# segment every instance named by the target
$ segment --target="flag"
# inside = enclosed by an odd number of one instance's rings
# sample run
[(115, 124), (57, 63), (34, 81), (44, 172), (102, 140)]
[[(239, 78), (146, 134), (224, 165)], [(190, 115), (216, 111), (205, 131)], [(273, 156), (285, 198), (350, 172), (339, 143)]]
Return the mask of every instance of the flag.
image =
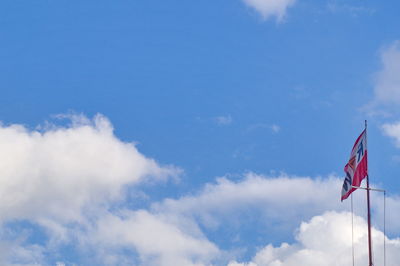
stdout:
[(355, 143), (351, 152), (350, 158), (348, 162), (345, 166), (344, 169), (346, 176), (343, 184), (341, 196), (342, 201), (348, 197), (352, 192), (357, 189), (351, 186), (355, 186), (359, 187), (363, 179), (368, 175), (367, 152), (367, 146), (366, 131), (365, 129), (357, 139)]

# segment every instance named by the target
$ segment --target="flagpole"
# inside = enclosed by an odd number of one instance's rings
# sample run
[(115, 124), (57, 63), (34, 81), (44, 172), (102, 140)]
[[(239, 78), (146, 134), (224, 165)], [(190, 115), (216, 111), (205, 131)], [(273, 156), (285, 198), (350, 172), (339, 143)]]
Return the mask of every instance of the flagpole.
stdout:
[[(367, 171), (366, 181), (367, 183), (367, 190), (366, 188), (367, 194), (367, 200), (368, 218), (368, 239), (369, 257), (369, 266), (373, 266), (372, 257), (372, 250), (371, 231), (371, 221), (370, 202), (370, 193), (369, 180), (368, 169)], [(368, 141), (367, 138), (367, 120), (365, 120), (365, 126), (366, 140)], [(366, 145), (368, 145), (368, 143), (367, 141)]]

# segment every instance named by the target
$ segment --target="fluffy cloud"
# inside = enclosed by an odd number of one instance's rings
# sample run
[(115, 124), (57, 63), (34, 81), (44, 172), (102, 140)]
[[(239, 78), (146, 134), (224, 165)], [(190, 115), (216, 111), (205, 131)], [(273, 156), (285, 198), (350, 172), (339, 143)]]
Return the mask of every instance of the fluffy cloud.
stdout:
[(0, 244), (0, 265), (26, 265), (24, 266), (32, 265), (36, 265), (43, 264), (44, 259), (44, 255), (45, 248), (37, 244), (32, 244), (24, 245), (23, 243), (26, 237), (26, 233), (22, 231), (18, 232), (6, 232), (5, 233), (3, 229), (0, 235), (1, 239)]
[[(317, 266), (324, 265), (328, 266), (341, 265), (352, 265), (351, 228), (351, 213), (328, 212), (322, 215), (313, 217), (309, 222), (303, 222), (297, 232), (296, 239), (296, 243), (292, 244), (284, 243), (277, 247), (272, 245), (268, 245), (259, 251), (254, 257), (251, 262), (241, 263), (233, 261), (228, 266), (295, 266), (300, 265)], [(362, 217), (354, 216), (354, 251), (356, 264), (364, 265), (368, 264), (367, 229), (366, 221)], [(387, 259), (387, 265), (397, 265), (400, 258), (400, 239), (386, 239)], [(374, 261), (376, 265), (383, 265), (383, 250), (384, 236), (381, 231), (374, 229), (372, 231), (374, 250)]]
[(286, 10), (295, 3), (295, 0), (243, 0), (247, 5), (254, 9), (262, 15), (263, 19), (267, 19), (270, 17), (274, 16), (276, 17), (278, 21), (282, 21), (286, 14)]
[[(276, 176), (265, 176), (249, 173), (235, 181), (224, 177), (192, 194), (151, 204), (149, 208), (129, 209), (128, 199), (129, 187), (148, 180), (163, 180), (180, 174), (178, 168), (161, 166), (153, 160), (142, 155), (133, 144), (121, 141), (113, 133), (112, 124), (104, 117), (99, 115), (91, 120), (81, 116), (70, 117), (72, 123), (64, 127), (49, 125), (42, 129), (32, 130), (20, 125), (0, 126), (0, 158), (3, 162), (0, 166), (0, 210), (2, 214), (0, 232), (0, 265), (52, 265), (56, 262), (67, 265), (74, 263), (89, 265), (125, 265), (133, 263), (137, 265), (226, 265), (230, 260), (244, 258), (234, 250), (249, 248), (252, 255), (255, 245), (252, 240), (240, 241), (234, 240), (243, 227), (250, 224), (252, 228), (247, 233), (273, 232), (291, 234), (302, 221), (312, 220), (300, 227), (296, 244), (284, 244), (280, 247), (271, 246), (267, 237), (261, 244), (268, 246), (259, 251), (250, 262), (265, 266), (270, 259), (285, 261), (305, 253), (310, 249), (318, 254), (322, 252), (312, 243), (322, 243), (317, 230), (330, 232), (334, 223), (340, 224), (341, 214), (330, 213), (318, 216), (327, 211), (342, 211), (348, 209), (349, 204), (339, 202), (342, 179), (332, 176), (325, 178), (300, 177), (283, 174)], [(65, 245), (70, 246), (77, 256), (71, 262), (60, 254)], [(391, 213), (400, 213), (400, 200), (390, 197), (387, 202), (392, 204)], [(356, 206), (363, 205), (362, 199), (355, 197)], [(218, 238), (224, 238), (225, 244), (223, 248)], [(389, 225), (396, 234), (396, 224)], [(376, 215), (382, 215), (375, 206)], [(57, 254), (50, 258), (48, 254)], [(378, 202), (374, 197), (372, 203)], [(359, 213), (365, 212), (361, 207)]]
[[(1, 215), (0, 222), (3, 226), (3, 231), (13, 231), (13, 224), (19, 221), (26, 221), (32, 224), (40, 225), (50, 232), (52, 238), (63, 239), (67, 237), (72, 224), (81, 226), (100, 214), (105, 212), (113, 203), (124, 200), (124, 190), (127, 186), (153, 180), (162, 180), (179, 175), (180, 170), (171, 166), (161, 167), (153, 160), (139, 153), (134, 144), (121, 141), (114, 135), (111, 123), (103, 116), (97, 115), (91, 120), (83, 116), (74, 115), (69, 117), (71, 124), (65, 127), (48, 124), (43, 128), (36, 130), (31, 130), (21, 125), (0, 126), (0, 162), (0, 211)], [(11, 240), (0, 244), (11, 247), (1, 251), (4, 260), (11, 257), (13, 261), (26, 261), (35, 256), (35, 262), (40, 255), (42, 246), (29, 245), (22, 239), (16, 242)]]
[(0, 208), (1, 220), (20, 219), (38, 219), (46, 217), (64, 221), (80, 221), (83, 207), (96, 206), (102, 203), (118, 199), (121, 195), (121, 190), (124, 185), (137, 183), (147, 178), (164, 179), (172, 175), (176, 175), (179, 171), (171, 167), (160, 167), (155, 161), (140, 154), (132, 143), (124, 143), (115, 137), (111, 123), (104, 117), (98, 114), (92, 121), (80, 116), (71, 117), (73, 124), (69, 127), (60, 127), (50, 126), (42, 132), (28, 129), (20, 125), (13, 125), (0, 127), (0, 162), (0, 195), (1, 199)]
[(332, 176), (326, 179), (314, 179), (303, 177), (290, 176), (283, 174), (277, 177), (269, 177), (250, 173), (245, 175), (243, 180), (236, 182), (230, 180), (226, 178), (218, 178), (216, 184), (208, 184), (199, 194), (191, 196), (185, 196), (176, 200), (172, 199), (167, 199), (160, 204), (154, 204), (153, 209), (159, 212), (172, 213), (179, 215), (196, 217), (195, 218), (206, 227), (217, 227), (226, 220), (237, 220), (233, 217), (239, 218), (243, 213), (251, 209), (257, 212), (260, 217), (266, 221), (272, 221), (281, 223), (281, 225), (286, 225), (292, 228), (297, 225), (297, 221), (309, 218), (326, 210), (342, 210), (348, 206), (347, 204), (341, 204), (339, 198), (339, 192), (341, 185), (341, 180)]
[[(108, 261), (109, 266), (128, 259), (121, 256), (116, 256), (116, 252), (108, 252), (120, 249), (136, 250), (140, 258), (138, 264), (149, 265), (209, 265), (218, 261), (219, 265), (226, 264), (233, 255), (228, 256), (218, 246), (207, 238), (208, 233), (220, 230), (236, 231), (250, 222), (256, 224), (270, 231), (279, 231), (292, 232), (299, 223), (327, 210), (344, 210), (349, 204), (341, 204), (339, 199), (341, 180), (334, 177), (323, 179), (315, 179), (300, 177), (293, 177), (283, 174), (277, 177), (268, 177), (249, 173), (244, 176), (243, 180), (235, 182), (225, 178), (218, 179), (216, 184), (207, 184), (204, 189), (195, 195), (182, 197), (177, 199), (166, 199), (159, 203), (154, 203), (149, 210), (126, 210), (108, 214), (98, 218), (92, 226), (79, 233), (81, 243), (85, 243), (89, 246), (101, 247), (101, 257), (99, 261)], [(234, 240), (220, 231), (220, 236), (225, 238), (233, 244)], [(242, 218), (249, 215), (254, 216), (252, 220)]]
[[(213, 230), (221, 226), (227, 227), (232, 226), (242, 226), (248, 221), (241, 218), (249, 213), (256, 213), (257, 219), (262, 220), (264, 226), (268, 227), (273, 231), (282, 230), (288, 232), (292, 232), (300, 222), (327, 211), (350, 211), (349, 201), (340, 202), (340, 191), (344, 178), (333, 176), (316, 178), (292, 176), (281, 174), (277, 176), (266, 176), (248, 173), (240, 181), (233, 181), (226, 178), (218, 178), (215, 184), (208, 184), (198, 193), (176, 199), (166, 199), (162, 202), (153, 204), (152, 210), (158, 213), (164, 213), (180, 217), (190, 217), (202, 226)], [(400, 217), (400, 202), (397, 196), (386, 198), (387, 208), (391, 210), (387, 215), (387, 230), (394, 234), (400, 233), (400, 226), (396, 222)], [(383, 194), (374, 191), (371, 195), (371, 202), (374, 212), (373, 221), (382, 227), (383, 215)], [(354, 199), (355, 213), (359, 215), (365, 215), (366, 211), (365, 192), (360, 190), (353, 193)]]
[(382, 68), (376, 75), (375, 88), (374, 86), (375, 100), (376, 104), (400, 104), (400, 42), (396, 41), (388, 47), (382, 50), (381, 54)]
[[(282, 230), (292, 232), (300, 221), (311, 217), (328, 209), (343, 209), (346, 205), (340, 204), (339, 197), (339, 190), (341, 181), (333, 177), (326, 179), (315, 179), (300, 177), (293, 177), (283, 174), (277, 177), (268, 177), (249, 173), (244, 176), (243, 180), (235, 182), (225, 178), (218, 179), (216, 184), (209, 184), (196, 195), (186, 196), (176, 199), (166, 199), (159, 203), (155, 203), (147, 210), (125, 210), (114, 213), (109, 213), (98, 218), (94, 224), (79, 232), (80, 243), (86, 243), (85, 246), (94, 246), (101, 249), (99, 261), (107, 261), (109, 266), (128, 259), (114, 251), (122, 249), (135, 250), (140, 258), (138, 264), (149, 265), (209, 265), (218, 261), (219, 265), (228, 262), (229, 257), (218, 246), (207, 238), (207, 233), (217, 231), (222, 228), (234, 231), (249, 223), (249, 219), (242, 219), (244, 212), (253, 212), (255, 224), (265, 219), (261, 226), (273, 230)], [(279, 229), (273, 225), (279, 224)], [(227, 237), (222, 232), (221, 237)]]
[(399, 114), (396, 107), (400, 102), (400, 41), (395, 41), (380, 50), (381, 69), (374, 74), (374, 95), (372, 100), (367, 104), (360, 109), (371, 116), (386, 117), (391, 117), (395, 114)]
[(387, 123), (383, 125), (382, 124), (382, 129), (385, 135), (386, 135), (394, 139), (395, 141), (396, 146), (400, 148), (400, 122), (395, 122), (397, 123)]
[[(104, 251), (112, 248), (117, 250), (123, 248), (133, 249), (137, 251), (140, 256), (140, 263), (144, 265), (155, 265), (166, 266), (185, 265), (189, 266), (193, 265), (209, 265), (211, 259), (215, 258), (219, 251), (217, 247), (212, 243), (197, 229), (193, 231), (179, 223), (175, 223), (170, 221), (161, 215), (153, 214), (143, 210), (137, 211), (125, 211), (119, 215), (108, 215), (99, 220), (94, 231), (88, 233), (88, 240), (94, 242), (95, 246), (104, 247)], [(108, 264), (113, 265), (121, 261), (110, 260)]]

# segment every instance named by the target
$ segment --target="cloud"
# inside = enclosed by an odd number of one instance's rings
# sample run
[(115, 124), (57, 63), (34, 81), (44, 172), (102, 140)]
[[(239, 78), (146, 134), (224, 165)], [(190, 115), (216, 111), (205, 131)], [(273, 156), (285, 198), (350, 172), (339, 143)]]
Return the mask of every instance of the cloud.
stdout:
[(382, 69), (376, 73), (375, 80), (374, 92), (375, 96), (374, 103), (375, 105), (380, 104), (400, 104), (400, 42), (396, 41), (381, 51), (381, 55)]
[(232, 117), (229, 115), (227, 116), (218, 116), (214, 118), (215, 122), (219, 125), (230, 125), (233, 121)]
[(359, 109), (370, 116), (384, 117), (385, 118), (391, 117), (398, 112), (396, 107), (400, 102), (400, 41), (396, 40), (389, 45), (381, 49), (380, 51), (381, 69), (376, 72), (373, 77), (374, 78), (373, 99), (368, 103)]
[[(316, 178), (289, 176), (285, 174), (275, 177), (263, 176), (249, 173), (240, 181), (235, 182), (226, 178), (219, 178), (215, 184), (209, 184), (196, 195), (186, 196), (176, 199), (167, 199), (152, 206), (152, 211), (176, 221), (184, 219), (192, 220), (199, 228), (203, 228), (203, 234), (218, 232), (220, 238), (223, 238), (237, 248), (248, 248), (258, 244), (250, 242), (242, 241), (237, 242), (236, 238), (241, 236), (243, 230), (247, 236), (254, 240), (258, 236), (267, 239), (279, 239), (279, 235), (286, 234), (296, 231), (296, 227), (301, 223), (328, 211), (341, 213), (350, 209), (349, 201), (340, 202), (339, 196), (343, 179), (332, 176), (325, 178)], [(400, 207), (400, 200), (396, 197), (388, 197), (386, 200), (388, 208), (386, 230), (397, 235), (400, 231), (398, 223)], [(372, 193), (373, 223), (383, 229), (383, 199), (381, 194)], [(355, 214), (365, 216), (366, 210), (365, 194), (362, 190), (354, 192), (354, 198)], [(333, 230), (332, 226), (336, 220), (343, 221), (343, 217), (339, 219), (336, 215), (326, 215), (332, 221), (325, 223), (319, 223), (319, 230)], [(304, 244), (308, 241), (306, 237), (311, 237), (312, 233), (318, 238), (319, 231), (309, 231), (306, 235), (297, 235), (296, 239), (301, 238)], [(347, 238), (349, 228), (339, 223), (337, 231), (344, 230)], [(261, 263), (253, 265), (281, 265), (275, 264)], [(233, 236), (223, 232), (237, 232)], [(270, 237), (277, 233), (278, 238)], [(314, 265), (304, 263), (296, 265)], [(284, 250), (291, 250), (299, 245)], [(348, 226), (351, 220), (346, 220)], [(251, 228), (245, 228), (249, 223)]]
[[(240, 263), (236, 261), (232, 261), (228, 266), (295, 266), (300, 265), (317, 266), (324, 265), (328, 266), (341, 265), (352, 265), (351, 213), (343, 212), (327, 212), (322, 215), (313, 217), (309, 222), (303, 222), (297, 232), (296, 237), (296, 242), (292, 244), (284, 243), (277, 247), (270, 244), (261, 249), (250, 262)], [(364, 265), (368, 264), (368, 247), (367, 224), (365, 220), (358, 216), (354, 216), (354, 251), (356, 264)], [(383, 265), (383, 250), (384, 236), (382, 232), (373, 228), (372, 233), (373, 239), (374, 261), (376, 265)], [(386, 243), (387, 265), (396, 265), (400, 259), (400, 239), (386, 239)]]
[[(284, 243), (279, 247), (272, 246), (266, 237), (263, 242), (266, 246), (255, 255), (252, 261), (245, 264), (233, 261), (231, 265), (270, 265), (269, 260), (296, 261), (300, 258), (307, 262), (307, 251), (322, 257), (329, 255), (318, 249), (325, 237), (320, 232), (327, 232), (334, 235), (335, 223), (343, 234), (348, 236), (348, 228), (341, 226), (347, 218), (340, 219), (333, 211), (313, 219), (328, 210), (342, 211), (348, 209), (348, 205), (339, 201), (341, 180), (333, 176), (326, 178), (315, 178), (289, 176), (284, 174), (274, 177), (263, 176), (249, 173), (242, 180), (234, 181), (224, 178), (219, 178), (216, 183), (207, 185), (197, 193), (176, 199), (169, 199), (153, 204), (150, 208), (133, 210), (122, 206), (112, 209), (98, 209), (94, 212), (80, 214), (86, 218), (74, 224), (64, 224), (55, 218), (52, 224), (39, 224), (46, 229), (58, 225), (68, 237), (63, 243), (70, 243), (76, 247), (79, 255), (88, 260), (82, 264), (117, 265), (133, 264), (138, 265), (227, 265), (229, 261), (239, 256), (232, 250), (256, 244), (250, 242), (237, 242), (228, 236), (233, 232), (239, 233), (248, 222), (257, 234), (264, 231), (293, 232), (301, 222), (311, 219), (309, 223), (302, 223), (296, 238), (299, 243), (289, 244)], [(31, 246), (28, 244), (18, 245), (13, 249), (24, 251), (25, 262), (39, 261), (41, 265), (46, 265), (44, 255), (51, 250), (56, 251), (63, 246), (56, 242), (53, 246), (51, 242), (44, 245)], [(218, 231), (225, 240), (230, 243), (228, 250), (224, 250), (209, 238), (209, 234)], [(58, 235), (57, 230), (50, 230), (50, 238)], [(323, 243), (327, 247), (335, 247), (335, 238), (332, 243)], [(355, 205), (361, 205), (356, 196)], [(399, 203), (394, 197), (389, 199)], [(395, 214), (398, 209), (391, 209)], [(395, 245), (394, 252), (398, 251)]]
[[(58, 126), (53, 124), (34, 130), (18, 125), (0, 126), (0, 183), (0, 212), (0, 265), (53, 265), (57, 261), (66, 265), (73, 263), (88, 265), (124, 265), (128, 264), (143, 265), (225, 265), (229, 262), (243, 258), (240, 250), (246, 250), (253, 255), (253, 264), (265, 257), (260, 251), (256, 256), (254, 250), (261, 242), (254, 243), (255, 236), (244, 240), (243, 235), (262, 235), (262, 246), (268, 246), (271, 242), (270, 233), (291, 234), (302, 221), (306, 221), (327, 211), (348, 211), (349, 204), (339, 202), (342, 179), (334, 176), (316, 178), (292, 176), (283, 173), (276, 176), (266, 176), (248, 173), (233, 181), (229, 176), (216, 179), (215, 183), (207, 184), (196, 192), (173, 199), (169, 198), (135, 209), (129, 200), (136, 191), (135, 185), (145, 182), (165, 181), (180, 174), (181, 170), (171, 166), (162, 166), (139, 152), (133, 143), (123, 142), (115, 136), (110, 120), (98, 114), (92, 120), (82, 116), (70, 116), (70, 125)], [(392, 220), (397, 221), (400, 208), (400, 201), (396, 198), (387, 198), (388, 208), (391, 203)], [(296, 242), (281, 250), (277, 247), (270, 247), (277, 258), (283, 253), (300, 248)], [(74, 258), (71, 262), (61, 254), (66, 246), (74, 252)], [(309, 245), (306, 236), (296, 235), (302, 245)], [(397, 234), (398, 225), (394, 222), (387, 227)], [(362, 205), (363, 195), (355, 199), (355, 206)], [(376, 216), (382, 215), (374, 204)], [(378, 201), (373, 197), (373, 204)]]
[(332, 1), (327, 3), (327, 7), (330, 12), (335, 13), (347, 13), (351, 15), (352, 16), (366, 15), (370, 15), (375, 14), (376, 10), (372, 8), (364, 6), (358, 6), (345, 4), (341, 4), (335, 1)]
[[(100, 216), (94, 224), (79, 232), (79, 242), (102, 251), (98, 261), (107, 261), (107, 265), (112, 265), (128, 260), (126, 256), (118, 255), (117, 250), (129, 250), (137, 252), (139, 260), (137, 264), (144, 265), (223, 265), (236, 256), (227, 254), (232, 250), (223, 250), (208, 238), (208, 233), (217, 232), (231, 244), (238, 245), (233, 239), (220, 231), (235, 232), (240, 231), (247, 223), (256, 224), (269, 230), (281, 232), (292, 232), (300, 222), (329, 209), (344, 210), (347, 206), (340, 203), (339, 198), (341, 181), (333, 177), (326, 179), (315, 179), (300, 177), (293, 177), (283, 174), (277, 177), (269, 177), (248, 173), (241, 181), (235, 182), (225, 178), (219, 178), (215, 184), (208, 184), (196, 195), (186, 196), (176, 199), (166, 199), (161, 202), (153, 204), (149, 209), (133, 210), (124, 210)], [(250, 221), (249, 215), (254, 216)]]
[[(91, 232), (87, 236), (94, 236), (90, 240), (100, 244), (106, 251), (111, 247), (115, 249), (128, 248), (135, 249), (140, 255), (140, 261), (141, 265), (153, 265), (166, 266), (185, 265), (189, 266), (194, 265), (209, 265), (211, 259), (215, 257), (219, 252), (218, 248), (212, 243), (198, 230), (192, 231), (181, 224), (172, 222), (161, 215), (153, 214), (143, 210), (137, 211), (125, 211), (119, 216), (113, 215), (109, 215), (98, 221), (95, 231)], [(114, 265), (117, 261), (110, 261), (110, 265)]]
[(1, 196), (0, 211), (2, 215), (0, 219), (6, 220), (13, 219), (33, 219), (46, 217), (63, 221), (80, 221), (84, 207), (97, 206), (108, 201), (119, 200), (124, 185), (135, 184), (151, 179), (162, 180), (178, 174), (179, 170), (173, 167), (160, 167), (155, 161), (140, 154), (133, 144), (123, 142), (115, 137), (111, 124), (104, 116), (96, 115), (92, 121), (86, 121), (82, 117), (76, 116), (71, 117), (73, 124), (69, 127), (54, 127), (43, 132), (28, 129), (20, 125), (13, 125), (0, 127), (0, 144), (2, 148), (0, 152), (0, 192)]
[[(153, 209), (160, 212), (174, 213), (178, 215), (193, 216), (206, 227), (217, 226), (225, 220), (223, 219), (232, 220), (232, 216), (237, 218), (241, 215), (242, 211), (246, 211), (250, 208), (257, 209), (259, 214), (266, 221), (271, 220), (292, 226), (296, 226), (296, 220), (309, 218), (326, 210), (336, 210), (343, 209), (343, 204), (340, 203), (339, 197), (339, 193), (342, 181), (332, 176), (327, 179), (290, 176), (285, 174), (275, 177), (271, 177), (248, 173), (242, 181), (235, 182), (226, 178), (218, 178), (216, 184), (208, 184), (199, 194), (191, 196), (185, 196), (178, 199), (167, 199), (160, 203), (153, 205)], [(287, 211), (282, 213), (282, 209)]]
[(286, 14), (286, 10), (295, 3), (295, 0), (243, 0), (245, 4), (246, 4), (250, 7), (256, 10), (263, 18), (265, 20), (271, 17), (275, 16), (278, 22), (281, 22), (284, 18)]
[[(125, 210), (106, 214), (96, 219), (96, 223), (79, 233), (82, 242), (101, 250), (101, 257), (98, 261), (109, 261), (110, 266), (126, 259), (122, 256), (116, 256), (115, 250), (126, 249), (133, 250), (138, 253), (139, 265), (211, 265), (224, 265), (233, 257), (225, 254), (231, 250), (221, 250), (218, 244), (209, 240), (208, 233), (220, 230), (237, 231), (248, 223), (265, 221), (261, 226), (272, 230), (292, 232), (300, 222), (328, 209), (343, 209), (344, 205), (339, 202), (339, 190), (333, 189), (340, 186), (341, 181), (333, 177), (326, 179), (315, 179), (300, 177), (293, 177), (283, 174), (277, 177), (268, 177), (249, 173), (244, 176), (243, 180), (235, 182), (225, 178), (219, 178), (215, 184), (207, 184), (197, 195), (186, 196), (176, 199), (166, 199), (161, 202), (153, 204), (149, 209), (134, 210)], [(254, 220), (242, 219), (243, 215), (249, 212), (254, 214)], [(231, 238), (223, 234), (219, 237), (226, 237), (228, 241), (234, 242)]]
[(400, 148), (400, 122), (396, 122), (394, 123), (386, 123), (382, 125), (382, 129), (384, 134), (394, 139), (397, 147)]
[(253, 124), (247, 127), (246, 131), (249, 132), (251, 132), (262, 129), (269, 129), (273, 132), (271, 133), (279, 133), (281, 129), (281, 127), (279, 125), (275, 124), (259, 123), (255, 123), (257, 124)]
[[(133, 210), (124, 210), (99, 217), (93, 226), (86, 229), (83, 233), (85, 240), (80, 241), (101, 251), (102, 256), (99, 261), (109, 261), (109, 266), (128, 259), (123, 256), (117, 256), (117, 250), (131, 250), (137, 252), (140, 265), (174, 265), (178, 263), (184, 265), (225, 265), (239, 254), (230, 249), (254, 248), (256, 244), (251, 242), (237, 242), (236, 239), (247, 224), (251, 225), (253, 232), (246, 228), (246, 235), (256, 234), (266, 236), (265, 231), (284, 233), (296, 231), (296, 227), (303, 221), (311, 219), (311, 223), (303, 223), (300, 230), (296, 237), (300, 244), (282, 244), (282, 248), (274, 248), (270, 243), (264, 252), (260, 251), (248, 265), (276, 265), (261, 262), (266, 259), (266, 254), (272, 249), (274, 256), (295, 251), (302, 254), (312, 247), (317, 248), (325, 238), (319, 232), (326, 231), (336, 236), (335, 223), (344, 238), (349, 237), (349, 221), (348, 214), (340, 214), (350, 208), (348, 202), (341, 203), (339, 199), (342, 179), (333, 176), (326, 178), (315, 178), (290, 176), (283, 174), (276, 177), (263, 176), (249, 173), (241, 180), (236, 182), (225, 178), (219, 178), (216, 183), (207, 185), (195, 195), (184, 196), (176, 199), (166, 199), (152, 205), (149, 209)], [(398, 232), (395, 224), (398, 219), (397, 215), (400, 201), (395, 198), (387, 198), (388, 206), (393, 214), (393, 224), (388, 224), (392, 231)], [(364, 193), (357, 192), (353, 198), (358, 214), (365, 214)], [(381, 196), (372, 195), (375, 223), (381, 219), (380, 204)], [(217, 232), (219, 238), (223, 238), (225, 243), (230, 242), (230, 247), (227, 251), (220, 247), (218, 241), (214, 242), (208, 237)], [(325, 247), (334, 247), (335, 243), (324, 243)], [(341, 242), (339, 233), (333, 241)], [(266, 244), (270, 242), (266, 237), (262, 243)], [(342, 247), (343, 253), (350, 251)], [(317, 249), (314, 253), (318, 255), (321, 251)], [(332, 211), (317, 218), (327, 211)], [(364, 221), (360, 218), (355, 218), (359, 221)], [(361, 247), (364, 240), (359, 242)]]
[(17, 240), (7, 240), (3, 237), (11, 237), (1, 233), (0, 250), (0, 265), (26, 265), (24, 266), (33, 265), (38, 265), (43, 264), (44, 260), (44, 256), (45, 250), (42, 246), (35, 244), (27, 245), (23, 245), (24, 237), (18, 236), (25, 233), (23, 232), (14, 233), (14, 237)]
[[(113, 129), (109, 120), (101, 115), (96, 115), (92, 120), (82, 116), (74, 115), (69, 117), (71, 124), (64, 127), (49, 124), (39, 130), (31, 130), (21, 125), (0, 126), (0, 161), (0, 211), (1, 215), (0, 220), (3, 230), (13, 231), (13, 223), (20, 221), (25, 221), (42, 226), (52, 238), (64, 240), (68, 239), (68, 230), (84, 225), (111, 207), (114, 203), (125, 200), (125, 191), (127, 187), (144, 182), (164, 181), (180, 174), (181, 170), (171, 166), (161, 166), (152, 159), (146, 157), (137, 150), (134, 144), (121, 141), (113, 133)], [(6, 256), (15, 261), (19, 258), (23, 259), (33, 254), (38, 257), (38, 250), (44, 246), (32, 246), (22, 240), (18, 243), (14, 243), (15, 248), (10, 249)]]
[(275, 124), (273, 124), (272, 126), (271, 124), (271, 129), (273, 133), (279, 133), (281, 129), (280, 126), (279, 126)]

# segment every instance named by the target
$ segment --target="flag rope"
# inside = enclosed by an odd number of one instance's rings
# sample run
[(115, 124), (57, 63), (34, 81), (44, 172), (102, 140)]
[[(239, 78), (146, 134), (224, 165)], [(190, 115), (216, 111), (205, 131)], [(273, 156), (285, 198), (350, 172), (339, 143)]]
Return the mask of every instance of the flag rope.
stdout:
[(384, 235), (384, 266), (386, 266), (386, 191), (384, 191), (384, 223), (383, 227)]
[[(374, 241), (372, 235), (372, 231), (370, 232), (371, 244), (371, 266), (375, 266), (374, 259), (375, 261), (374, 252)], [(370, 228), (369, 230), (373, 229), (372, 228), (372, 224), (371, 221), (369, 226)], [(367, 193), (369, 191), (368, 189)]]
[(351, 213), (352, 229), (352, 260), (353, 266), (355, 265), (354, 247), (354, 230), (353, 213), (353, 194), (351, 194)]

